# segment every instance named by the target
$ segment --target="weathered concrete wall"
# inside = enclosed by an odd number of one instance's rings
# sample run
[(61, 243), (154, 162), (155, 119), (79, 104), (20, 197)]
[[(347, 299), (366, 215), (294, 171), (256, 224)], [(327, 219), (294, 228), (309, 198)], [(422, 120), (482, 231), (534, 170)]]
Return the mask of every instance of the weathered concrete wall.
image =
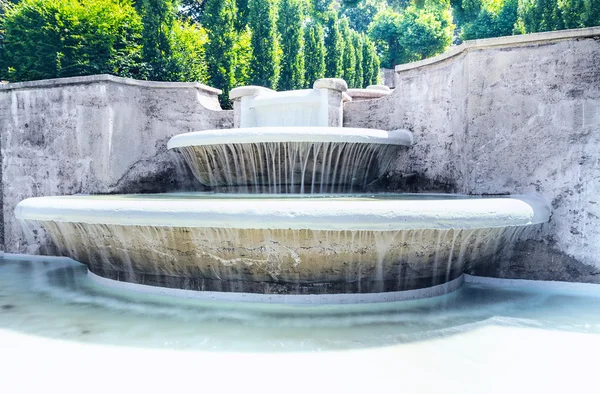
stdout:
[(552, 206), (553, 214), (541, 240), (520, 245), (511, 259), (476, 267), (472, 273), (503, 277), (600, 282), (600, 28), (593, 28), (468, 42), (448, 53), (432, 59), (396, 67), (396, 89), (392, 95), (378, 100), (346, 103), (344, 125), (348, 127), (407, 128), (414, 132), (415, 146), (396, 161), (398, 172), (416, 174), (409, 189), (421, 191), (449, 191), (472, 194), (538, 193)]
[(390, 88), (394, 88), (395, 86), (395, 71), (396, 70), (392, 69), (381, 68), (380, 71), (380, 83)]
[(167, 140), (175, 134), (205, 129), (231, 127), (233, 120), (232, 111), (222, 111), (217, 100), (218, 90), (196, 83), (166, 83), (138, 81), (105, 75), (0, 85), (0, 123), (1, 131), (3, 225), (4, 229), (4, 249), (8, 252), (42, 252), (49, 243), (43, 231), (38, 232), (36, 242), (27, 243), (13, 214), (16, 204), (26, 197), (88, 193), (119, 193), (158, 192), (200, 189), (201, 185), (197, 183), (179, 156), (166, 150)]

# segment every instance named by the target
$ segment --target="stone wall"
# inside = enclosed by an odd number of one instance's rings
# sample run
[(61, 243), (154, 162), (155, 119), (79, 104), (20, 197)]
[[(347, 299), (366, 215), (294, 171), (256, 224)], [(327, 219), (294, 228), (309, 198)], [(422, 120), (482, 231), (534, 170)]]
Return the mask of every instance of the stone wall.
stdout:
[(2, 207), (0, 225), (0, 244), (8, 252), (45, 253), (49, 244), (41, 229), (34, 240), (25, 240), (13, 213), (16, 204), (25, 198), (39, 196), (96, 193), (125, 193), (197, 190), (201, 188), (178, 155), (166, 150), (167, 140), (175, 134), (203, 129), (231, 127), (233, 120), (232, 111), (221, 111), (217, 97), (220, 91), (197, 83), (172, 83), (139, 81), (103, 75), (0, 85), (0, 111), (2, 174), (0, 202)]
[(391, 183), (412, 191), (446, 191), (473, 194), (504, 194), (535, 193), (543, 197), (552, 207), (552, 217), (540, 240), (521, 244), (510, 259), (475, 267), (472, 273), (498, 277), (600, 282), (600, 27), (466, 42), (439, 57), (396, 67), (396, 89), (392, 95), (377, 100), (346, 103), (344, 109), (344, 127), (375, 127), (385, 129), (407, 128), (414, 132), (415, 146), (396, 161), (397, 174), (414, 174), (403, 183)]
[(395, 71), (396, 70), (392, 69), (381, 68), (380, 71), (379, 75), (380, 79), (380, 83), (390, 88), (394, 88), (395, 86)]

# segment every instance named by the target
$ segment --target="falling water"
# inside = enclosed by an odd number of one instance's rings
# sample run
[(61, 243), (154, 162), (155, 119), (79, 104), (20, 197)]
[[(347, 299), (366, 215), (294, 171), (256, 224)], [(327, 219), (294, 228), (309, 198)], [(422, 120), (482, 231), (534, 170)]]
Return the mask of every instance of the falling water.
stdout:
[(510, 250), (510, 245), (523, 235), (524, 227), (485, 228), (470, 230), (442, 229), (423, 229), (392, 231), (352, 231), (277, 229), (191, 228), (145, 226), (131, 226), (54, 222), (47, 221), (41, 223), (61, 252), (87, 264), (92, 272), (117, 280), (179, 288), (198, 290), (302, 294), (377, 292), (408, 290), (442, 284), (458, 277), (472, 265), (486, 262), (495, 256), (506, 256)]
[(226, 186), (237, 186), (240, 193), (291, 193), (304, 194), (327, 193), (350, 193), (364, 190), (368, 184), (378, 179), (389, 167), (401, 147), (396, 145), (340, 142), (273, 142), (268, 143), (226, 144), (182, 147), (178, 148), (192, 170), (194, 175), (202, 184), (215, 187)]

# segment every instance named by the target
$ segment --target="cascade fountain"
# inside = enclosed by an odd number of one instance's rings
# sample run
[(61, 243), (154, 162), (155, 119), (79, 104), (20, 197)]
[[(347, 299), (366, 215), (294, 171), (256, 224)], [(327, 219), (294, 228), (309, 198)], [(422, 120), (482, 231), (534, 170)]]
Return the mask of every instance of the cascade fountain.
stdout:
[(460, 287), (463, 272), (472, 264), (490, 261), (550, 219), (547, 204), (532, 196), (477, 197), (456, 195), (366, 194), (368, 187), (387, 174), (400, 151), (411, 147), (412, 135), (409, 131), (342, 128), (342, 103), (349, 98), (345, 81), (336, 79), (316, 80), (313, 89), (285, 92), (250, 86), (233, 89), (230, 96), (234, 103), (234, 128), (194, 132), (173, 136), (167, 148), (179, 150), (199, 182), (214, 189), (213, 193), (43, 197), (26, 199), (17, 206), (15, 214), (27, 230), (44, 228), (60, 252), (88, 265), (90, 275), (105, 283), (176, 292), (202, 297), (277, 302), (349, 302), (397, 300), (441, 294)]

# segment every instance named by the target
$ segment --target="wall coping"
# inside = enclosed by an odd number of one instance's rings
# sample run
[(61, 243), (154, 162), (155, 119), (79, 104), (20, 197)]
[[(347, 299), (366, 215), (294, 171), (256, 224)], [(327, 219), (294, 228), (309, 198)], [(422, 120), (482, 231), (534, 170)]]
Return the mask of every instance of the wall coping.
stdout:
[(546, 42), (559, 41), (578, 38), (584, 38), (600, 36), (600, 27), (587, 28), (564, 30), (500, 37), (466, 41), (459, 45), (452, 48), (448, 51), (433, 57), (415, 62), (397, 65), (395, 69), (396, 74), (406, 71), (439, 63), (451, 58), (470, 51), (489, 48), (519, 46), (530, 44), (538, 44)]
[(115, 76), (107, 74), (97, 74), (99, 75), (81, 76), (50, 79), (22, 82), (4, 84), (0, 84), (0, 91), (5, 91), (21, 89), (40, 88), (49, 88), (67, 85), (86, 84), (101, 82), (110, 82), (124, 85), (137, 86), (148, 88), (169, 89), (186, 89), (193, 88), (204, 91), (210, 94), (217, 95), (222, 94), (221, 90), (196, 82), (166, 82), (139, 80)]

